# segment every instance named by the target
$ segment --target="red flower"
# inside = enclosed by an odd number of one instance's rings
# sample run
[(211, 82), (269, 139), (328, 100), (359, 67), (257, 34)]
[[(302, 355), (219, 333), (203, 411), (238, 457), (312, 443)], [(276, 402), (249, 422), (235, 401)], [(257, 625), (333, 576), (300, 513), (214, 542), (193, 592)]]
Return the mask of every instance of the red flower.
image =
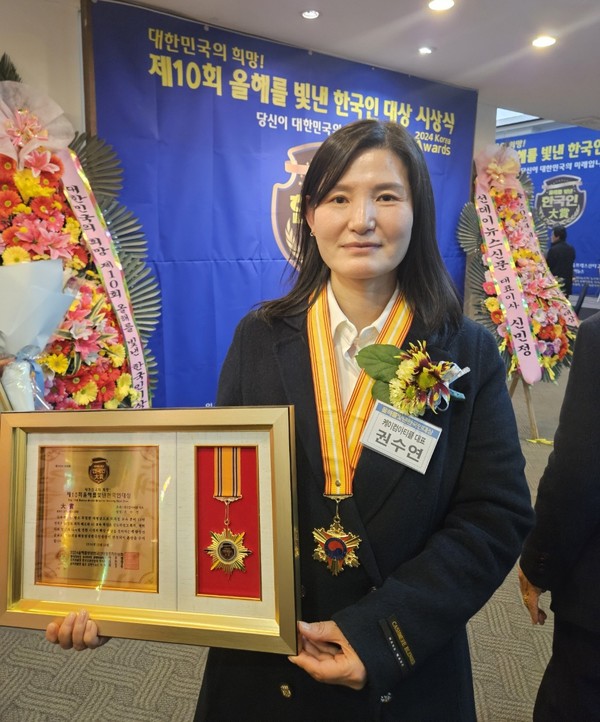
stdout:
[(541, 328), (538, 334), (539, 338), (546, 340), (552, 340), (556, 337), (555, 330), (553, 325), (548, 325)]
[(80, 369), (79, 373), (73, 376), (64, 378), (66, 388), (69, 394), (73, 394), (87, 385), (92, 378), (92, 376), (89, 370), (84, 370)]
[(79, 245), (71, 248), (71, 255), (78, 258), (85, 267), (90, 263), (90, 257), (88, 253), (84, 247)]
[(0, 154), (0, 183), (8, 182), (12, 183), (14, 174), (16, 170), (16, 161), (13, 159), (3, 154)]
[(21, 197), (13, 190), (0, 191), (0, 218), (7, 218), (15, 213), (15, 207), (21, 203), (22, 201)]

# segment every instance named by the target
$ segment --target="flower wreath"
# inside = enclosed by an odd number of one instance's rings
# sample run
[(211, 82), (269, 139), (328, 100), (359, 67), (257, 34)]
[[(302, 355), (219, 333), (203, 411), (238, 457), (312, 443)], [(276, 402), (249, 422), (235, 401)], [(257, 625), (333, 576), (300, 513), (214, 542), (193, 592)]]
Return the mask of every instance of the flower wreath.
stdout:
[(528, 384), (539, 380), (554, 381), (564, 367), (569, 367), (578, 322), (570, 303), (561, 290), (558, 280), (550, 273), (538, 238), (547, 231), (545, 223), (528, 208), (533, 184), (521, 171), (517, 153), (509, 147), (496, 145), (489, 147), (475, 159), (477, 171), (475, 201), (464, 206), (459, 222), (457, 236), (460, 245), (467, 254), (466, 281), (477, 302), (476, 316), (496, 335), (499, 350), (505, 362), (508, 378), (518, 372)]
[[(102, 222), (109, 225), (114, 257), (126, 280), (126, 289), (142, 342), (145, 370), (152, 388), (156, 379), (156, 365), (145, 343), (158, 322), (160, 302), (157, 284), (144, 263), (146, 248), (139, 224), (116, 200), (121, 174), (114, 153), (98, 139), (80, 135), (75, 137), (69, 122), (56, 104), (19, 82), (0, 81), (0, 268), (26, 263), (60, 259), (63, 269), (63, 291), (72, 295), (73, 300), (62, 321), (35, 358), (35, 365), (43, 371), (43, 401), (46, 407), (57, 409), (96, 409), (138, 405), (139, 395), (132, 378), (132, 363), (122, 324), (106, 287), (106, 280), (93, 255), (64, 183), (64, 165), (58, 153), (69, 145), (85, 170), (79, 169), (83, 184), (91, 181), (98, 192), (97, 199), (88, 191)], [(27, 299), (14, 297), (12, 302), (17, 309)]]

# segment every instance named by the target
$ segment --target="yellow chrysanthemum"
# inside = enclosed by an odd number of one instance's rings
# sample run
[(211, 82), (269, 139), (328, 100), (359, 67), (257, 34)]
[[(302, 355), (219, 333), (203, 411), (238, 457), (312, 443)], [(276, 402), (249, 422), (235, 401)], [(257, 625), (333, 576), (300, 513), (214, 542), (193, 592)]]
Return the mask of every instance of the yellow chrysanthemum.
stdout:
[(432, 388), (444, 378), (444, 374), (450, 369), (451, 365), (449, 362), (441, 362), (423, 368), (416, 379), (419, 389), (426, 391)]
[(489, 296), (484, 300), (484, 304), (490, 313), (500, 309), (500, 304), (496, 296)]
[(396, 375), (399, 380), (405, 384), (410, 382), (415, 372), (417, 365), (415, 361), (411, 360), (403, 360), (399, 365), (396, 371)]
[(137, 390), (131, 387), (124, 394), (123, 391), (118, 391), (113, 398), (109, 400), (104, 403), (104, 408), (111, 410), (117, 409), (121, 403), (125, 398), (129, 397), (131, 405), (133, 405), (139, 400), (141, 393)]
[(44, 196), (52, 196), (56, 190), (52, 187), (43, 187), (40, 183), (39, 179), (34, 177), (30, 169), (24, 169), (15, 173), (13, 177), (16, 186), (21, 196), (26, 203), (33, 197)]
[(132, 378), (130, 374), (124, 372), (117, 381), (116, 386), (115, 398), (121, 401), (127, 397), (131, 390)]
[(81, 227), (79, 223), (75, 218), (70, 217), (65, 220), (64, 228), (65, 232), (71, 236), (71, 243), (76, 244), (79, 242), (79, 237), (81, 233)]
[(417, 400), (415, 387), (404, 383), (398, 379), (392, 379), (389, 384), (390, 400), (391, 404), (402, 413), (409, 415), (422, 415), (424, 407), (422, 403)]
[(429, 369), (425, 368), (419, 373), (417, 377), (416, 382), (420, 390), (427, 390), (433, 387), (438, 381), (438, 377), (434, 369)]
[(125, 360), (125, 349), (123, 344), (115, 344), (108, 347), (107, 350), (108, 355), (112, 364), (116, 368), (120, 368), (123, 364)]
[(85, 268), (86, 264), (78, 255), (74, 254), (67, 263), (67, 265), (76, 271), (79, 271)]
[(85, 406), (94, 401), (98, 394), (98, 389), (97, 385), (94, 381), (90, 381), (86, 386), (81, 389), (73, 394), (73, 398), (76, 403), (81, 406)]
[(63, 354), (50, 354), (40, 359), (40, 363), (46, 366), (55, 373), (62, 375), (66, 373), (69, 365), (69, 359)]
[(556, 358), (542, 355), (540, 359), (541, 366), (545, 368), (552, 382), (555, 378), (556, 373), (552, 370), (556, 362)]
[(21, 263), (30, 262), (31, 258), (28, 252), (24, 249), (18, 246), (14, 246), (6, 249), (2, 254), (2, 260), (4, 265), (11, 265)]

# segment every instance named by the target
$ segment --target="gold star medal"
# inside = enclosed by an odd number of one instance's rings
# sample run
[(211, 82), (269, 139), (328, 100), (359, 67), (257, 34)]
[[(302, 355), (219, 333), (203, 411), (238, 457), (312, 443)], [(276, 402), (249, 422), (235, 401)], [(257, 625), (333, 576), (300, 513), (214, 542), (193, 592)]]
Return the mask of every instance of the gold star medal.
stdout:
[(211, 571), (222, 570), (230, 577), (235, 570), (245, 572), (245, 558), (253, 552), (244, 545), (245, 531), (237, 533), (230, 531), (229, 507), (231, 503), (242, 498), (241, 489), (241, 447), (219, 447), (215, 449), (214, 462), (214, 492), (213, 497), (225, 504), (224, 530), (220, 533), (211, 531), (211, 544), (203, 550), (212, 557)]
[(210, 570), (221, 569), (229, 576), (236, 570), (245, 572), (244, 558), (252, 552), (243, 545), (245, 531), (238, 534), (233, 533), (226, 527), (221, 533), (211, 532), (211, 545), (204, 550), (214, 559)]
[(327, 532), (324, 528), (314, 529), (312, 533), (317, 544), (313, 554), (313, 558), (326, 564), (331, 573), (335, 576), (344, 570), (344, 566), (358, 567), (360, 562), (354, 550), (359, 547), (361, 540), (358, 536), (344, 530), (341, 524), (336, 504), (336, 513)]

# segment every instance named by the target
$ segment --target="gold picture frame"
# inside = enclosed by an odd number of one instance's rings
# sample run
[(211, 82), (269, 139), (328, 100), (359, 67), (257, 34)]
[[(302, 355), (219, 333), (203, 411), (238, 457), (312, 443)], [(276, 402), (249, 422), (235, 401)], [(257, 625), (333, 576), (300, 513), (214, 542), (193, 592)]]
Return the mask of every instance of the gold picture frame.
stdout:
[(49, 622), (84, 607), (97, 622), (101, 635), (289, 654), (297, 653), (296, 621), (299, 607), (293, 406), (180, 409), (14, 412), (0, 413), (0, 625), (44, 630)]

